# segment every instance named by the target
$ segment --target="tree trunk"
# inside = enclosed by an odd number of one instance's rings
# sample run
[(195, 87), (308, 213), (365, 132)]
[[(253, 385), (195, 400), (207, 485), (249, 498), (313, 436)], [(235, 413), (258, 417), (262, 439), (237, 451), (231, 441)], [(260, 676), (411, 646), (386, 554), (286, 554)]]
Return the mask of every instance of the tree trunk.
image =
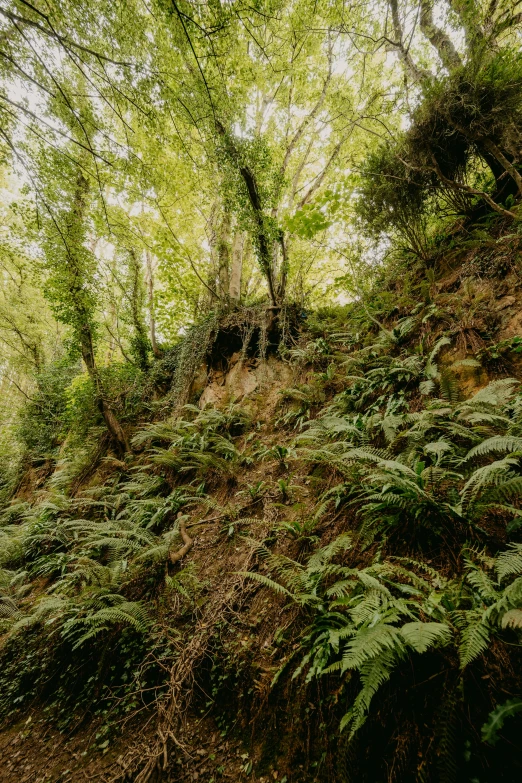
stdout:
[(436, 50), (443, 64), (450, 72), (454, 69), (459, 68), (462, 64), (460, 57), (451, 40), (445, 32), (435, 24), (433, 18), (434, 0), (420, 0), (420, 28), (422, 32)]
[(497, 145), (489, 138), (485, 138), (479, 140), (476, 144), (478, 150), (490, 169), (495, 179), (496, 187), (492, 198), (498, 203), (504, 202), (509, 195), (514, 197), (522, 195), (522, 177), (512, 162), (509, 152), (499, 149)]
[(250, 203), (254, 225), (253, 237), (255, 242), (260, 267), (267, 280), (269, 295), (272, 307), (276, 310), (279, 304), (275, 286), (273, 268), (273, 249), (275, 242), (272, 227), (269, 222), (269, 218), (264, 213), (262, 201), (257, 181), (254, 173), (248, 166), (243, 163), (242, 157), (231, 136), (220, 122), (216, 119), (216, 128), (225, 144), (231, 159), (236, 166), (237, 170), (245, 185)]
[[(66, 241), (65, 245), (67, 256), (67, 276), (68, 294), (78, 322), (77, 335), (83, 360), (94, 385), (97, 405), (108, 429), (120, 452), (124, 453), (131, 450), (128, 440), (114, 413), (105, 399), (103, 387), (95, 360), (93, 336), (89, 311), (81, 297), (82, 286), (83, 282), (81, 264)], [(70, 214), (68, 224), (69, 231), (75, 229), (81, 233), (84, 227), (87, 195), (89, 191), (89, 183), (80, 170), (78, 177), (73, 207)], [(94, 252), (96, 241), (91, 246), (91, 252)], [(73, 240), (77, 240), (77, 235), (73, 234)]]
[(135, 336), (134, 355), (140, 369), (147, 371), (150, 367), (148, 354), (149, 350), (146, 325), (143, 317), (144, 297), (142, 270), (142, 264), (136, 252), (132, 248), (130, 251), (130, 282), (131, 286), (130, 295), (130, 303), (131, 315)]
[(277, 292), (278, 299), (280, 302), (284, 302), (286, 294), (286, 289), (288, 273), (288, 246), (285, 240), (283, 231), (281, 231), (279, 239), (282, 259)]
[(266, 223), (266, 218), (263, 211), (256, 180), (252, 173), (248, 167), (241, 167), (240, 172), (247, 188), (255, 222), (257, 231), (255, 236), (260, 266), (266, 278), (268, 286), (270, 299), (272, 307), (275, 308), (278, 304), (274, 281), (273, 259), (275, 254), (273, 252), (275, 243), (270, 235), (270, 231)]
[(225, 210), (222, 216), (219, 234), (217, 250), (218, 266), (218, 279), (220, 296), (224, 299), (228, 298), (230, 284), (229, 279), (230, 253), (230, 235), (231, 221), (229, 212)]
[(236, 231), (233, 241), (229, 291), (229, 296), (232, 301), (239, 302), (241, 295), (241, 284), (243, 260), (243, 253), (245, 241), (245, 234), (241, 231)]
[(152, 257), (150, 251), (147, 249), (145, 253), (147, 276), (147, 294), (149, 321), (150, 337), (151, 345), (153, 353), (156, 358), (161, 358), (161, 353), (157, 345), (156, 330), (155, 310), (154, 299), (154, 272), (152, 262)]
[(108, 429), (111, 435), (116, 443), (119, 450), (124, 453), (132, 450), (128, 440), (120, 424), (109, 405), (105, 399), (101, 381), (95, 361), (91, 331), (88, 325), (83, 326), (81, 340), (81, 351), (83, 360), (87, 368), (88, 373), (94, 385), (95, 389), (97, 405)]

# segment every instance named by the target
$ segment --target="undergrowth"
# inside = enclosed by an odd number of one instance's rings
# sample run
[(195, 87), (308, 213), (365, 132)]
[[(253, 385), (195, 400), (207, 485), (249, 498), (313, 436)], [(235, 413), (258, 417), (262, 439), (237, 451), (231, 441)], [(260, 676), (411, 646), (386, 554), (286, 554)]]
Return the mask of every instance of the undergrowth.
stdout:
[[(459, 385), (459, 371), (482, 373), (477, 356), (452, 357), (456, 339), (450, 320), (434, 301), (416, 301), (407, 317), (377, 312), (373, 321), (350, 317), (350, 307), (311, 315), (310, 328), (281, 351), (295, 374), (296, 384), (280, 391), (274, 420), (262, 426), (249, 403), (201, 409), (192, 402), (166, 416), (166, 398), (175, 409), (183, 347), (168, 363), (114, 382), (133, 427), (133, 452), (122, 461), (98, 454), (94, 479), (74, 485), (80, 463), (93, 457), (75, 447), (63, 448), (65, 415), (86, 417), (85, 435), (96, 433), (97, 415), (81, 402), (88, 389), (73, 369), (68, 392), (53, 377), (43, 379), (36, 404), (48, 411), (43, 425), (31, 435), (34, 405), (25, 411), (21, 424), (28, 450), (58, 465), (38, 496), (17, 496), (3, 507), (0, 523), (0, 715), (5, 722), (37, 708), (64, 730), (96, 720), (95, 743), (104, 750), (130, 721), (155, 711), (171, 722), (183, 688), (198, 682), (209, 697), (200, 709), (212, 712), (224, 734), (260, 720), (255, 704), (280, 712), (290, 692), (300, 715), (315, 686), (321, 694), (318, 705), (330, 733), (307, 742), (308, 769), (316, 780), (375, 780), (384, 767), (355, 750), (373, 728), (384, 742), (383, 766), (407, 733), (407, 780), (490, 780), (490, 763), (509, 742), (521, 712), (515, 688), (522, 624), (522, 397), (518, 380), (505, 372), (465, 399)], [(202, 568), (194, 535), (211, 530), (217, 559), (244, 552), (248, 569), (238, 574), (244, 617), (220, 594), (216, 574)], [(410, 729), (408, 707), (396, 697), (401, 687), (418, 707), (432, 698), (431, 681), (439, 678), (442, 696), (426, 713), (426, 728), (418, 735)], [(246, 637), (241, 628), (260, 595), (266, 603)], [(146, 758), (151, 769), (170, 741), (171, 727)], [(478, 696), (465, 696), (472, 682), (486, 682)], [(304, 727), (285, 728), (299, 745)], [(165, 397), (153, 401), (153, 384)], [(519, 343), (501, 349), (513, 356)], [(290, 780), (311, 780), (298, 771)], [(494, 669), (499, 655), (504, 668)]]

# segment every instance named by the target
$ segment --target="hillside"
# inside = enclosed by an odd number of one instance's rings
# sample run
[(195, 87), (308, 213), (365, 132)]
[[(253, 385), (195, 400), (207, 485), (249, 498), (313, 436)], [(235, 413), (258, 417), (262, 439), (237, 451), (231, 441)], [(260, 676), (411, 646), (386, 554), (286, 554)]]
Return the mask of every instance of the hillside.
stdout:
[[(80, 468), (70, 453), (52, 469), (46, 464), (26, 470), (2, 517), (2, 608), (5, 617), (0, 669), (2, 781), (153, 780), (351, 781), (403, 780), (516, 780), (520, 773), (520, 647), (516, 641), (522, 608), (518, 451), (522, 451), (522, 411), (519, 397), (522, 296), (519, 237), (504, 233), (454, 254), (428, 282), (410, 271), (409, 294), (397, 269), (376, 293), (380, 327), (356, 305), (291, 316), (283, 344), (263, 338), (263, 311), (244, 311), (215, 321), (193, 381), (186, 376), (177, 412), (162, 413), (172, 391), (159, 368), (151, 368), (149, 398), (155, 401), (146, 423), (141, 415), (128, 431), (135, 452), (120, 459), (103, 437)], [(189, 333), (176, 359), (195, 352)]]
[(514, 783), (522, 779), (522, 11), (520, 0), (122, 0), (0, 0), (0, 783)]

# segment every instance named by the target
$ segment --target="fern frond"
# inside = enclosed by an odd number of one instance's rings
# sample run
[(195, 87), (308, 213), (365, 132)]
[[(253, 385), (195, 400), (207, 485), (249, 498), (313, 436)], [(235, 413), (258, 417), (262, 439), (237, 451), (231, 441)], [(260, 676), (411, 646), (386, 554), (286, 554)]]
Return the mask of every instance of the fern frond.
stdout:
[(466, 456), (466, 461), (470, 460), (477, 456), (483, 456), (495, 453), (513, 453), (522, 451), (522, 437), (508, 436), (494, 436), (483, 441), (471, 449)]
[(508, 628), (517, 628), (522, 629), (522, 609), (509, 609), (503, 616), (501, 622), (501, 626), (503, 629)]
[(513, 698), (499, 705), (489, 714), (487, 722), (482, 727), (482, 740), (492, 745), (496, 743), (499, 738), (499, 732), (502, 728), (506, 719), (522, 711), (522, 699), (518, 698)]
[(341, 730), (351, 723), (350, 737), (353, 737), (365, 722), (373, 697), (382, 685), (389, 680), (393, 670), (406, 656), (406, 649), (398, 646), (393, 649), (383, 651), (378, 655), (363, 663), (360, 668), (361, 680), (364, 685), (355, 700), (352, 709), (343, 718), (341, 722)]
[(507, 576), (517, 574), (522, 574), (522, 544), (512, 543), (509, 548), (500, 554), (496, 559), (495, 569), (500, 582)]
[(483, 612), (476, 610), (471, 610), (460, 616), (461, 638), (459, 649), (459, 654), (461, 667), (463, 668), (484, 652), (488, 645), (491, 632), (489, 624), (483, 620)]
[(256, 572), (236, 572), (240, 575), (258, 582), (264, 586), (268, 587), (278, 593), (286, 595), (294, 599), (295, 597), (286, 587), (264, 575)]
[(431, 647), (436, 646), (443, 646), (449, 643), (452, 636), (452, 632), (449, 626), (444, 623), (414, 621), (403, 625), (400, 630), (400, 632), (406, 643), (415, 651), (421, 653), (425, 652)]
[(401, 649), (403, 645), (399, 630), (395, 626), (381, 622), (374, 626), (360, 629), (354, 638), (349, 641), (343, 653), (342, 672), (351, 669), (359, 669), (368, 661), (375, 658), (387, 650), (392, 650)]

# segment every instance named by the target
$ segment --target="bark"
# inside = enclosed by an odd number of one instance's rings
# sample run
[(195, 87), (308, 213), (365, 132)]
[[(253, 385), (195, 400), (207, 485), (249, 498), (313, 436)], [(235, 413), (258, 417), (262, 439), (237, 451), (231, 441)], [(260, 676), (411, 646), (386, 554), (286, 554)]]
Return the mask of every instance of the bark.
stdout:
[(509, 195), (516, 197), (522, 194), (522, 177), (513, 162), (514, 158), (506, 149), (501, 149), (491, 138), (470, 133), (468, 129), (452, 121), (453, 126), (474, 145), (478, 153), (490, 169), (496, 184), (495, 191), (492, 195), (494, 201), (498, 203), (504, 202)]
[(241, 231), (236, 231), (233, 241), (229, 290), (229, 296), (232, 301), (239, 302), (241, 295), (241, 284), (243, 260), (243, 253), (245, 241), (245, 234)]
[(231, 159), (237, 167), (237, 170), (245, 185), (252, 212), (255, 228), (254, 232), (260, 266), (267, 280), (270, 300), (273, 307), (278, 305), (274, 281), (273, 258), (273, 253), (275, 238), (271, 236), (271, 228), (265, 215), (255, 175), (250, 168), (242, 163), (240, 152), (236, 147), (233, 140), (220, 122), (216, 120), (216, 128), (225, 144)]
[(125, 434), (118, 420), (114, 414), (110, 406), (105, 399), (101, 381), (95, 360), (93, 347), (92, 334), (89, 326), (84, 324), (81, 337), (81, 353), (89, 375), (93, 382), (95, 388), (97, 405), (104, 420), (108, 430), (119, 448), (123, 453), (131, 451), (131, 447)]
[(516, 220), (517, 218), (516, 214), (502, 207), (490, 196), (485, 192), (462, 183), (457, 182), (444, 176), (433, 155), (432, 157), (433, 169), (441, 180), (443, 182), (449, 187), (455, 190), (459, 190), (470, 194), (479, 196), (490, 206), (492, 210), (504, 216)]
[(281, 231), (279, 239), (281, 248), (282, 260), (280, 276), (277, 293), (279, 301), (283, 302), (285, 298), (289, 265), (288, 258), (288, 247), (285, 241), (284, 232)]
[(431, 44), (436, 50), (444, 66), (450, 71), (461, 66), (462, 62), (451, 40), (442, 29), (436, 26), (433, 20), (433, 0), (421, 0), (420, 7), (420, 27), (422, 32)]
[[(484, 45), (485, 41), (485, 37), (484, 32), (477, 20), (479, 16), (471, 3), (467, 0), (449, 0), (449, 5), (458, 17), (465, 33), (468, 50), (472, 50), (476, 48), (478, 44)], [(490, 3), (485, 17), (486, 21), (493, 17), (495, 10), (496, 0)]]
[(217, 252), (218, 264), (218, 277), (220, 293), (223, 298), (228, 297), (229, 287), (230, 248), (230, 234), (231, 222), (229, 212), (225, 211), (222, 217), (221, 223), (219, 231)]
[(132, 289), (130, 292), (130, 301), (132, 322), (137, 340), (139, 349), (137, 358), (140, 368), (146, 371), (149, 367), (147, 337), (146, 327), (143, 318), (143, 288), (142, 267), (135, 251), (130, 249), (130, 265)]
[(152, 256), (148, 248), (145, 252), (146, 270), (147, 294), (147, 299), (149, 319), (150, 340), (153, 353), (156, 358), (161, 358), (161, 353), (157, 345), (156, 330), (155, 308), (154, 299), (154, 273), (152, 260)]
[(504, 170), (504, 172), (510, 175), (517, 187), (517, 195), (522, 195), (522, 177), (516, 168), (508, 158), (506, 154), (501, 150), (498, 147), (494, 142), (487, 138), (483, 140), (483, 145), (488, 152), (492, 155)]
[(389, 6), (391, 11), (394, 40), (391, 44), (398, 52), (403, 64), (406, 73), (411, 77), (414, 82), (419, 83), (428, 75), (427, 72), (417, 66), (409, 53), (409, 49), (404, 44), (404, 39), (402, 26), (399, 15), (397, 0), (389, 0)]
[(259, 257), (261, 267), (267, 280), (269, 290), (269, 294), (272, 306), (276, 307), (278, 303), (275, 290), (273, 270), (273, 256), (274, 242), (269, 233), (258, 190), (256, 181), (254, 176), (248, 167), (241, 167), (240, 172), (247, 188), (250, 201), (257, 230), (256, 232), (257, 246)]

